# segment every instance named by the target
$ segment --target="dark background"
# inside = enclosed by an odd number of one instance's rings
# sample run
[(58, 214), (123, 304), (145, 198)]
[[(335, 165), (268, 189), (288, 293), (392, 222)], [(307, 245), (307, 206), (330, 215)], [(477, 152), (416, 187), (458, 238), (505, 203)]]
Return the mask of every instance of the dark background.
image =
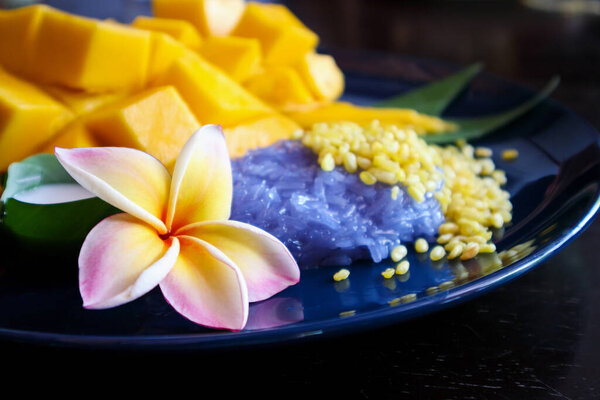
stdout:
[[(386, 328), (325, 340), (310, 339), (291, 345), (210, 353), (140, 353), (52, 348), (0, 341), (0, 360), (10, 375), (1, 380), (9, 385), (18, 376), (35, 387), (42, 377), (52, 378), (44, 383), (46, 390), (66, 390), (85, 380), (86, 390), (80, 394), (88, 398), (90, 391), (109, 389), (116, 395), (123, 393), (116, 384), (125, 382), (141, 390), (167, 389), (173, 395), (182, 389), (195, 397), (208, 397), (208, 387), (219, 387), (218, 397), (228, 398), (235, 392), (275, 393), (282, 398), (301, 396), (321, 397), (451, 399), (600, 399), (600, 274), (597, 248), (600, 243), (600, 221), (596, 221), (577, 239), (551, 259), (524, 276), (477, 299), (433, 315)], [(559, 74), (563, 80), (553, 96), (596, 126), (600, 128), (600, 15), (576, 14), (537, 10), (513, 1), (466, 1), (298, 0), (284, 2), (310, 27), (320, 35), (323, 48), (334, 54), (342, 67), (352, 71), (393, 75), (394, 57), (412, 55), (465, 65), (481, 60), (489, 72), (537, 89), (553, 75)], [(386, 52), (377, 63), (354, 57), (355, 50)]]

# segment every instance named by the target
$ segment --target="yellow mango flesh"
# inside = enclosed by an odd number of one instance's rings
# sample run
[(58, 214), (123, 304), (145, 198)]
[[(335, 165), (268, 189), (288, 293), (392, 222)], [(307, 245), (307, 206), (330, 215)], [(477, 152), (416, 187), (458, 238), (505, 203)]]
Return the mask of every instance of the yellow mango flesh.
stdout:
[(47, 12), (48, 7), (41, 5), (36, 5), (9, 11), (0, 10), (0, 64), (13, 73), (25, 75), (30, 74), (33, 60), (33, 43), (43, 13)]
[(300, 129), (300, 126), (290, 119), (281, 115), (273, 115), (246, 122), (235, 127), (223, 129), (225, 136), (230, 156), (233, 158), (243, 156), (248, 150), (268, 146), (279, 140), (285, 139), (289, 139), (296, 130)]
[(186, 54), (186, 47), (165, 33), (152, 32), (151, 39), (151, 48), (148, 75), (148, 82), (151, 85), (157, 80), (162, 78), (166, 71), (170, 69), (175, 60)]
[(315, 97), (319, 100), (329, 101), (338, 99), (343, 93), (345, 83), (343, 74), (337, 65), (334, 59), (330, 55), (326, 55), (313, 53), (307, 53), (301, 60), (296, 67), (305, 82)]
[(245, 0), (152, 0), (152, 6), (154, 15), (158, 17), (178, 19), (188, 21), (194, 25), (203, 36), (223, 36), (228, 35), (237, 23), (245, 8)]
[(86, 118), (86, 126), (104, 145), (136, 148), (154, 156), (168, 168), (172, 167), (181, 149), (190, 136), (201, 126), (173, 86), (167, 86), (148, 90), (137, 95), (97, 111)]
[(304, 54), (313, 51), (318, 43), (318, 36), (299, 21), (285, 6), (277, 4), (265, 4), (249, 2), (239, 22), (232, 32), (233, 36), (256, 38), (260, 41), (265, 64), (282, 65), (290, 65), (299, 61)]
[(335, 103), (323, 104), (316, 106), (307, 106), (304, 110), (300, 109), (285, 113), (292, 119), (305, 129), (311, 128), (315, 123), (324, 122), (328, 122), (351, 121), (362, 125), (367, 124), (374, 120), (378, 120), (383, 124), (394, 124), (403, 127), (409, 127), (413, 128), (420, 133), (429, 132), (433, 133), (438, 132), (442, 132), (454, 129), (453, 125), (438, 118), (419, 113), (411, 109), (381, 108), (359, 106), (344, 102), (333, 102)]
[(139, 89), (145, 85), (150, 51), (150, 32), (132, 28), (118, 24), (90, 19), (48, 8), (42, 15), (33, 43), (32, 50), (33, 58), (30, 78), (43, 83), (63, 85), (71, 88), (96, 92), (118, 90)]
[(49, 85), (41, 87), (45, 92), (65, 105), (77, 115), (83, 115), (95, 110), (100, 107), (104, 106), (123, 98), (128, 95), (125, 92), (103, 93), (96, 94), (83, 91), (79, 91), (57, 86)]
[(198, 50), (202, 42), (202, 38), (194, 26), (190, 23), (184, 20), (165, 18), (156, 18), (141, 16), (137, 16), (132, 23), (132, 26), (139, 29), (161, 32), (167, 34), (184, 45), (194, 50)]
[(247, 91), (223, 72), (193, 52), (188, 52), (185, 56), (178, 58), (158, 82), (159, 85), (173, 85), (178, 91), (189, 106), (197, 119), (207, 124), (219, 124), (225, 127), (235, 126), (241, 122), (256, 117), (275, 113), (272, 109)]
[(238, 82), (242, 82), (259, 70), (261, 63), (261, 58), (260, 43), (257, 39), (233, 37), (218, 37), (214, 36), (206, 39), (200, 51), (200, 53), (205, 59), (221, 69), (234, 80)]
[(102, 145), (100, 141), (96, 139), (86, 127), (84, 120), (78, 119), (69, 124), (59, 132), (55, 138), (41, 150), (42, 152), (49, 153), (54, 153), (56, 147), (67, 148), (90, 147), (98, 147)]
[(48, 141), (67, 123), (73, 118), (73, 114), (65, 107), (31, 84), (13, 76), (0, 69), (0, 171), (5, 171), (12, 162), (18, 161), (30, 155), (44, 143)]
[(244, 85), (246, 89), (261, 99), (278, 108), (285, 108), (292, 105), (303, 104), (310, 104), (316, 102), (309, 89), (296, 70), (290, 67), (279, 66), (277, 67), (268, 67), (262, 72), (253, 76), (246, 81)]

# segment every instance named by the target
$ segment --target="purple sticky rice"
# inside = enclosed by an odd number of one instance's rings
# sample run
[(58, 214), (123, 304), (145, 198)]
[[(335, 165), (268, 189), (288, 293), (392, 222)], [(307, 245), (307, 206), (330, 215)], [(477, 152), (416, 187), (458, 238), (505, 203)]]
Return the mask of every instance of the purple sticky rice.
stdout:
[(367, 259), (378, 262), (388, 257), (392, 248), (402, 243), (412, 242), (420, 236), (432, 241), (444, 217), (437, 200), (429, 192), (420, 204), (407, 194), (402, 184), (396, 200), (392, 199), (391, 186), (379, 183), (371, 186), (365, 185), (359, 178), (358, 174), (353, 174), (338, 166), (331, 172), (323, 171), (318, 164), (316, 155), (298, 141), (286, 140), (268, 147), (249, 151), (245, 156), (232, 161), (234, 189), (231, 219), (252, 224), (265, 230), (281, 240), (291, 252), (303, 269), (332, 265), (348, 265), (355, 261)]

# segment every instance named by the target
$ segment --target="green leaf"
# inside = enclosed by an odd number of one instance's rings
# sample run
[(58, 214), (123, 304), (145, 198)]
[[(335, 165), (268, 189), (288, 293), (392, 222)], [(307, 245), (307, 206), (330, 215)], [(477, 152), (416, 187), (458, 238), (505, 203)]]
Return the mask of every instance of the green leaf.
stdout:
[(481, 137), (511, 122), (529, 111), (548, 97), (555, 89), (558, 85), (560, 81), (559, 77), (553, 77), (541, 91), (528, 100), (513, 109), (499, 113), (482, 117), (468, 118), (446, 119), (447, 121), (452, 122), (458, 125), (458, 130), (446, 133), (428, 135), (423, 138), (428, 142), (438, 144), (453, 143), (460, 139), (471, 140)]
[(430, 115), (440, 115), (446, 108), (466, 86), (480, 71), (482, 67), (481, 63), (477, 63), (467, 67), (460, 71), (439, 81), (436, 81), (400, 95), (377, 103), (375, 107), (402, 108), (409, 108)]
[(102, 219), (120, 211), (98, 198), (92, 198), (64, 203), (50, 204), (34, 204), (18, 201), (13, 197), (18, 194), (46, 184), (71, 183), (76, 183), (60, 164), (54, 155), (48, 154), (40, 154), (28, 158), (21, 162), (11, 164), (8, 170), (5, 191), (0, 199), (3, 204), (3, 227), (21, 241), (36, 244), (48, 244), (53, 243), (66, 245), (82, 241), (90, 230)]
[(24, 203), (11, 198), (6, 203), (4, 209), (4, 226), (13, 234), (22, 240), (43, 243), (71, 243), (83, 241), (91, 229), (104, 218), (120, 211), (97, 198), (93, 198), (65, 203), (49, 204), (36, 204)]
[(43, 184), (60, 183), (76, 183), (74, 181), (58, 161), (54, 155), (50, 154), (39, 154), (27, 158), (20, 162), (14, 163), (9, 166), (6, 180), (5, 189), (0, 199), (4, 203), (9, 199), (21, 192), (32, 189)]

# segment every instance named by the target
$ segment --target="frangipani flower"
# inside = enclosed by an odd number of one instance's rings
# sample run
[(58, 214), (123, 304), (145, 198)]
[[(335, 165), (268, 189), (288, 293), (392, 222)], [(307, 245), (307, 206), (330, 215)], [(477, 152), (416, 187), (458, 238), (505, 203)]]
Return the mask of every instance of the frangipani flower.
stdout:
[(124, 212), (104, 219), (90, 231), (83, 244), (79, 257), (79, 288), (86, 308), (99, 309), (117, 306), (136, 299), (159, 285), (166, 300), (181, 314), (195, 323), (211, 327), (239, 330), (247, 323), (249, 302), (264, 300), (299, 281), (300, 271), (294, 259), (282, 243), (270, 234), (250, 225), (229, 220), (233, 191), (231, 167), (223, 133), (217, 125), (206, 125), (197, 131), (184, 146), (176, 162), (172, 177), (160, 162), (146, 153), (134, 149), (114, 147), (55, 149), (56, 156), (69, 174), (83, 187)]

